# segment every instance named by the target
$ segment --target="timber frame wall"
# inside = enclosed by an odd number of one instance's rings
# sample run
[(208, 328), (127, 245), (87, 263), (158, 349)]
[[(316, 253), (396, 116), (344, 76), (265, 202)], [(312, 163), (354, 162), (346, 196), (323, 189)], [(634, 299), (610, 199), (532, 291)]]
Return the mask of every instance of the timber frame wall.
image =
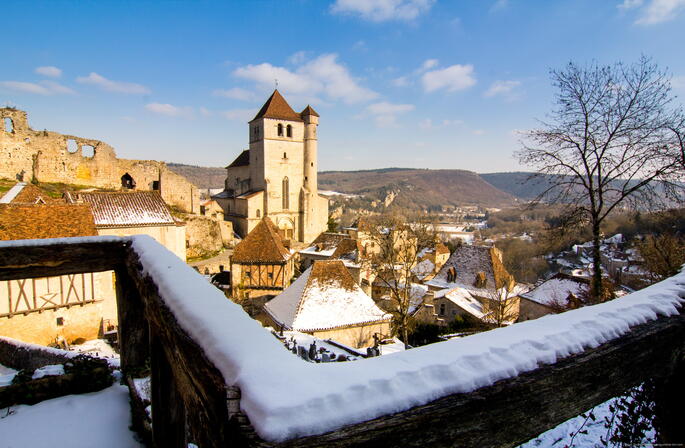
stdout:
[[(240, 390), (226, 383), (221, 373), (208, 358), (201, 347), (178, 323), (177, 318), (165, 303), (159, 292), (159, 280), (146, 274), (128, 238), (91, 238), (31, 241), (24, 245), (0, 243), (0, 281), (114, 270), (116, 275), (122, 370), (128, 375), (140, 370), (148, 361), (152, 372), (153, 442), (155, 447), (185, 448), (190, 441), (203, 448), (237, 446), (263, 447), (366, 446), (504, 447), (517, 445), (650, 378), (656, 378), (658, 386), (657, 414), (661, 443), (685, 443), (685, 426), (681, 422), (685, 400), (685, 313), (658, 319), (632, 328), (623, 336), (591, 349), (469, 393), (453, 394), (399, 413), (382, 416), (369, 421), (343, 427), (325, 434), (292, 439), (279, 444), (271, 444), (259, 438), (240, 409)], [(198, 275), (197, 282), (205, 281)]]

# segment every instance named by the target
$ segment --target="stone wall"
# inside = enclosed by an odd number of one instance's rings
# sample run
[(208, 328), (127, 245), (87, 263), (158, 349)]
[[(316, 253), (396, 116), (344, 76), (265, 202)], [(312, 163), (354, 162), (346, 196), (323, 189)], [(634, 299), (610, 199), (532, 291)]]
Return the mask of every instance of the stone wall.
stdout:
[(127, 174), (135, 181), (137, 190), (158, 190), (166, 202), (182, 211), (190, 213), (199, 213), (199, 192), (196, 186), (183, 177), (169, 170), (163, 162), (147, 160), (132, 160), (118, 159), (113, 148), (104, 142), (50, 131), (35, 131), (29, 126), (26, 112), (10, 108), (0, 108), (0, 159), (4, 161), (0, 166), (0, 177), (28, 181), (35, 180), (40, 182), (76, 184), (116, 190), (123, 188), (122, 177)]
[(186, 223), (186, 244), (187, 248), (186, 252), (188, 258), (196, 258), (220, 251), (232, 243), (233, 228), (231, 222), (215, 220), (209, 217), (188, 215), (183, 218)]

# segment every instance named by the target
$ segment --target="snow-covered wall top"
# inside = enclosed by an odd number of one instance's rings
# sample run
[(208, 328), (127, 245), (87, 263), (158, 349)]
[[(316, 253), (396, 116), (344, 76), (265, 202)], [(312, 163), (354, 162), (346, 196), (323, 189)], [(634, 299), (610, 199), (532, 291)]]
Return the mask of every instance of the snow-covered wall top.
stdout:
[[(405, 410), (451, 394), (469, 392), (591, 348), (630, 332), (630, 327), (675, 314), (685, 301), (685, 272), (650, 287), (613, 301), (521, 323), (459, 339), (434, 344), (391, 355), (353, 362), (315, 364), (304, 362), (283, 348), (279, 342), (193, 269), (148, 236), (134, 236), (132, 247), (140, 258), (144, 271), (155, 280), (161, 296), (181, 326), (204, 350), (207, 356), (222, 373), (228, 385), (238, 386), (241, 391), (241, 407), (260, 436), (274, 442), (333, 430), (342, 426)], [(60, 241), (65, 242), (86, 240), (81, 238)]]
[(665, 316), (677, 314), (685, 296), (685, 274), (681, 274), (625, 297), (606, 303), (550, 316), (463, 338), (434, 344), (387, 356), (346, 363), (313, 364), (304, 362), (284, 349), (278, 341), (195, 271), (149, 237), (137, 236), (133, 238), (133, 248), (138, 253), (145, 271), (157, 282), (160, 293), (183, 327), (203, 349), (230, 385), (237, 385), (241, 391), (241, 406), (260, 436), (271, 442), (321, 433), (426, 403), (450, 394), (468, 392), (593, 347), (625, 334), (633, 326)]

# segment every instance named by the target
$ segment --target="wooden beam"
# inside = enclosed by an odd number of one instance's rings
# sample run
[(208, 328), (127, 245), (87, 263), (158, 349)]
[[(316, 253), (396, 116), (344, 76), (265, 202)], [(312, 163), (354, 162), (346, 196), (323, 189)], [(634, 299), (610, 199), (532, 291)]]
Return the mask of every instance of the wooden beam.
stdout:
[(88, 272), (98, 272), (112, 270), (118, 265), (122, 264), (126, 253), (126, 249), (131, 243), (123, 240), (119, 242), (87, 242), (54, 244), (42, 246), (26, 245), (28, 246), (0, 247), (0, 280), (9, 280), (55, 276)]

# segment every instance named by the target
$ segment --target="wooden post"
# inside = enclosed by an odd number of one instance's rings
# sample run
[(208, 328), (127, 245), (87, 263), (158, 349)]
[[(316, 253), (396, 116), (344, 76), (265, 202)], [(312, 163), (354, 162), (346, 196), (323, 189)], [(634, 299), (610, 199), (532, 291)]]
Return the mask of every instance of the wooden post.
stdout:
[(171, 366), (165, 352), (163, 344), (159, 337), (157, 329), (151, 326), (150, 331), (151, 365), (151, 390), (153, 447), (158, 448), (186, 448), (186, 419), (184, 402), (178, 389), (178, 385)]
[(120, 351), (121, 367), (124, 374), (130, 374), (131, 370), (143, 369), (150, 355), (148, 329), (148, 323), (145, 317), (145, 307), (135, 284), (130, 277), (125, 267), (115, 269), (118, 318), (118, 335)]
[(678, 446), (685, 446), (685, 425), (683, 425), (683, 416), (685, 404), (685, 355), (682, 351), (673, 355), (676, 357), (674, 369), (665, 378), (657, 379), (655, 394), (655, 419), (654, 424), (657, 435), (657, 442), (660, 444)]

